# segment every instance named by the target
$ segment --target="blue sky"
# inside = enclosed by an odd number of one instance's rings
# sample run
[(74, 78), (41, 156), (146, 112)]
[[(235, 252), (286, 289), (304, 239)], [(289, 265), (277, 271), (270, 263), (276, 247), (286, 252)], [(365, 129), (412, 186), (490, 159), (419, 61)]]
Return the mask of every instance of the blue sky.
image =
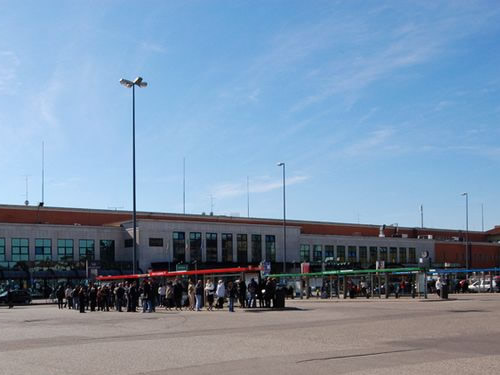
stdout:
[(275, 163), (285, 161), (287, 170), (287, 217), (295, 219), (410, 226), (420, 226), (420, 204), (424, 206), (424, 225), (436, 227), (463, 228), (465, 224), (465, 200), (459, 193), (469, 192), (470, 229), (481, 229), (481, 204), (486, 230), (500, 223), (500, 205), (498, 197), (500, 153), (500, 3), (494, 1), (90, 1), (0, 1), (0, 202), (6, 204), (22, 204), (25, 199), (25, 175), (29, 176), (29, 200), (33, 205), (41, 201), (41, 143), (45, 143), (45, 205), (54, 206), (132, 209), (131, 168), (131, 92), (118, 83), (120, 78), (144, 77), (150, 86), (136, 91), (137, 208), (145, 211), (182, 212), (182, 162), (186, 158), (186, 213), (210, 212), (212, 195), (214, 214), (247, 214), (247, 175), (250, 182), (250, 216), (280, 218), (282, 214), (281, 170)]

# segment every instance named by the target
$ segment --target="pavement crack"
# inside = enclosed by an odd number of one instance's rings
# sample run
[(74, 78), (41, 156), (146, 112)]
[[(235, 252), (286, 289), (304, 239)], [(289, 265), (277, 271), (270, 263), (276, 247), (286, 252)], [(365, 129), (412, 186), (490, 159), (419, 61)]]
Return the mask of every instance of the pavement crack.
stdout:
[(352, 358), (363, 357), (375, 356), (388, 354), (408, 352), (417, 351), (422, 349), (402, 349), (400, 350), (396, 350), (380, 352), (368, 353), (358, 354), (354, 354), (338, 356), (327, 357), (319, 358), (315, 358), (298, 361), (295, 363), (299, 364), (302, 363), (318, 361), (335, 360)]

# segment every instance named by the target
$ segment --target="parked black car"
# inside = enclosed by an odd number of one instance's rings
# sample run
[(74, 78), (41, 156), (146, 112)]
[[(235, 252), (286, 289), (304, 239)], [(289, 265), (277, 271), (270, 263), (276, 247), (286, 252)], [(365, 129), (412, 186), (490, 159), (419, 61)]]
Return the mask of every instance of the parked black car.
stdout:
[[(31, 303), (32, 299), (30, 293), (26, 290), (14, 290), (9, 293), (11, 293), (12, 303), (15, 304), (27, 304)], [(9, 292), (5, 291), (1, 293), (0, 294), (0, 304), (8, 304), (8, 293)]]

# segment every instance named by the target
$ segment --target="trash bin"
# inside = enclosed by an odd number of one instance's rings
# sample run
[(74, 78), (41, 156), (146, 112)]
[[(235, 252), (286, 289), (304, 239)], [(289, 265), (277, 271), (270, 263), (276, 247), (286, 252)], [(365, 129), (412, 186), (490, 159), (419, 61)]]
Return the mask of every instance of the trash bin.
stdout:
[(349, 296), (352, 300), (353, 299), (356, 297), (356, 289), (353, 285), (349, 290)]
[(276, 293), (275, 304), (274, 308), (283, 308), (285, 307), (285, 303), (286, 291), (284, 287), (280, 286), (279, 285), (276, 289)]
[(441, 290), (441, 299), (448, 299), (448, 284), (445, 282), (443, 282)]

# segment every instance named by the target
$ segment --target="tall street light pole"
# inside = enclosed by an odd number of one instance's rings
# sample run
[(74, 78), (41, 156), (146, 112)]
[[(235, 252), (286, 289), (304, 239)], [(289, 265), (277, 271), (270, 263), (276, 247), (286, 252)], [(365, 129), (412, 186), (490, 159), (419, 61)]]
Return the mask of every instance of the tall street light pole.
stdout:
[(465, 253), (466, 259), (466, 268), (468, 271), (469, 267), (469, 248), (468, 229), (468, 194), (469, 193), (465, 192), (460, 195), (465, 196), (466, 200), (466, 249)]
[(136, 209), (136, 178), (135, 155), (135, 86), (143, 88), (147, 87), (147, 83), (143, 81), (143, 77), (138, 77), (133, 81), (132, 81), (121, 78), (119, 83), (128, 88), (132, 88), (132, 144), (133, 160), (132, 164), (133, 172), (133, 273), (136, 274), (137, 272), (137, 237), (136, 232), (137, 232)]
[(282, 167), (283, 179), (283, 239), (284, 243), (283, 252), (283, 273), (286, 273), (286, 220), (286, 204), (285, 183), (285, 162), (281, 162), (276, 165)]

